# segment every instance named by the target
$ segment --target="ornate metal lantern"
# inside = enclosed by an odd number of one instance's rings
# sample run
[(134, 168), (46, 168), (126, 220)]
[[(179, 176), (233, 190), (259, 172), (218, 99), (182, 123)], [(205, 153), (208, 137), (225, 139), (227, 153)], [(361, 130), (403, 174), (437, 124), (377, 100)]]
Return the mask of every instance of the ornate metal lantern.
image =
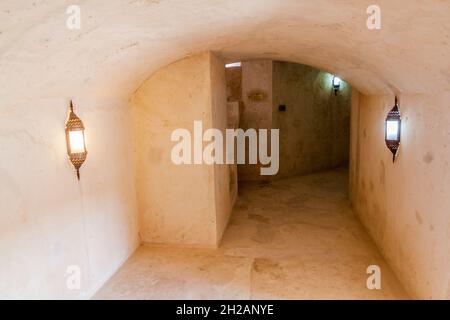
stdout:
[(399, 107), (397, 97), (395, 97), (395, 104), (393, 108), (389, 111), (387, 117), (385, 121), (385, 139), (386, 145), (393, 155), (393, 161), (394, 163), (400, 145), (401, 131), (401, 119)]
[(78, 180), (80, 180), (80, 176), (79, 169), (86, 159), (87, 153), (85, 141), (85, 137), (84, 132), (85, 128), (80, 118), (74, 113), (73, 108), (73, 104), (70, 100), (70, 112), (66, 124), (65, 131), (66, 133), (67, 151), (69, 158), (76, 170)]

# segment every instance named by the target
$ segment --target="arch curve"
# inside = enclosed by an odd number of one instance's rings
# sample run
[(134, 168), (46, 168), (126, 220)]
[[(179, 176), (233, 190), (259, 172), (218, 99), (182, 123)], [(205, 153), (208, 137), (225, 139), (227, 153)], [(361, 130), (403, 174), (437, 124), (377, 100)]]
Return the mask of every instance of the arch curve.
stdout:
[(267, 58), (301, 63), (338, 74), (364, 94), (439, 92), (450, 90), (450, 59), (443, 59), (450, 51), (450, 24), (447, 16), (450, 11), (450, 2), (432, 0), (408, 7), (404, 1), (381, 1), (382, 26), (380, 30), (367, 30), (367, 4), (357, 0), (343, 2), (278, 0), (223, 1), (218, 3), (205, 0), (198, 0), (194, 4), (181, 1), (156, 1), (136, 0), (105, 5), (100, 1), (81, 1), (82, 24), (80, 30), (69, 30), (65, 27), (66, 9), (59, 1), (37, 3), (34, 7), (26, 1), (4, 1), (0, 26), (2, 41), (0, 46), (2, 95), (23, 95), (23, 86), (28, 87), (27, 94), (31, 96), (81, 96), (128, 97), (152, 73), (163, 66), (189, 55), (208, 50), (220, 52), (227, 61), (237, 58)]

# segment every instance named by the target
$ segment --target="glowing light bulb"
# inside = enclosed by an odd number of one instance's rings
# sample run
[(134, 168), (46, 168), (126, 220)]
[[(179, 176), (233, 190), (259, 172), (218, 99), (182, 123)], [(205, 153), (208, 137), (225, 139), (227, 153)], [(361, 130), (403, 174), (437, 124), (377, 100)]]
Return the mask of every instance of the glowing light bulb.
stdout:
[(80, 153), (85, 152), (84, 134), (82, 130), (77, 130), (75, 131), (69, 131), (69, 137), (71, 152), (74, 153)]
[(398, 121), (394, 120), (390, 120), (386, 122), (386, 139), (389, 140), (397, 140), (398, 138), (398, 128), (399, 124)]
[(334, 76), (333, 81), (333, 86), (335, 87), (339, 87), (341, 83), (341, 79), (338, 77)]

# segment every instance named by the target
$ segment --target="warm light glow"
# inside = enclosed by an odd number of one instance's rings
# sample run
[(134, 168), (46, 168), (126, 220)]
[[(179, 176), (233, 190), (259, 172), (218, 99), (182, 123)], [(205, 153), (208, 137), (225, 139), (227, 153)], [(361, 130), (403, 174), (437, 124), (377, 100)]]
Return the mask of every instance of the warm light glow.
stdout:
[(399, 122), (395, 120), (388, 120), (386, 123), (386, 139), (395, 141), (398, 140), (398, 130)]
[(78, 130), (76, 131), (69, 131), (69, 138), (71, 153), (80, 153), (85, 152), (84, 137), (83, 131), (82, 130)]
[(335, 87), (339, 87), (341, 82), (341, 79), (340, 78), (335, 76), (333, 79), (333, 86)]
[(226, 68), (241, 67), (241, 62), (236, 62), (232, 63), (229, 63), (225, 65)]

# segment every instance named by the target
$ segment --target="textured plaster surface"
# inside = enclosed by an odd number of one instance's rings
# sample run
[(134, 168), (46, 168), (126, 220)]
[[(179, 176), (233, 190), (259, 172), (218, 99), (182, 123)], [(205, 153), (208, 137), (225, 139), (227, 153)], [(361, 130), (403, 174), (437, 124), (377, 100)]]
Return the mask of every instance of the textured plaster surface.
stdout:
[[(170, 247), (142, 246), (96, 295), (96, 299), (307, 299), (390, 299), (409, 298), (350, 209), (346, 194), (347, 170), (339, 169), (329, 172), (269, 182), (248, 182), (240, 185), (240, 196), (235, 207), (221, 246), (215, 250)], [(382, 277), (382, 290), (369, 290), (366, 286), (366, 268), (373, 264), (380, 265)]]
[[(76, 173), (66, 154), (66, 141), (64, 127), (69, 105), (67, 99), (24, 100), (10, 106), (1, 105), (0, 154), (0, 298), (59, 299), (71, 299), (88, 298), (106, 281), (139, 245), (135, 186), (131, 142), (131, 115), (127, 103), (104, 100), (74, 99), (75, 111), (86, 125), (87, 160), (81, 168), (81, 181), (77, 180)], [(81, 278), (80, 290), (69, 290), (66, 283), (72, 272), (67, 274), (68, 266), (78, 266)]]
[(402, 139), (398, 157), (393, 164), (391, 152), (386, 149), (383, 138), (384, 132), (384, 117), (393, 105), (394, 96), (371, 97), (354, 95), (353, 100), (351, 171), (351, 197), (354, 209), (387, 260), (408, 291), (414, 297), (424, 299), (449, 299), (450, 265), (450, 178), (449, 174), (450, 144), (450, 133), (448, 125), (450, 121), (450, 113), (442, 111), (450, 102), (450, 93), (433, 96), (427, 95), (401, 95), (400, 100), (400, 107), (402, 115)]
[[(272, 127), (280, 129), (280, 168), (276, 178), (311, 173), (348, 164), (349, 145), (350, 137), (350, 86), (342, 81), (338, 94), (335, 95), (332, 86), (333, 75), (308, 66), (293, 63), (273, 61), (273, 122)], [(286, 111), (282, 112), (278, 110), (278, 105), (286, 105)]]
[[(287, 177), (294, 175), (311, 173), (348, 164), (350, 133), (350, 104), (351, 93), (350, 86), (342, 80), (339, 92), (335, 95), (332, 86), (333, 75), (308, 66), (295, 63), (266, 60), (242, 61), (242, 68), (232, 68), (227, 71), (227, 86), (229, 90), (229, 99), (237, 99), (237, 94), (241, 92), (242, 109), (239, 126), (245, 130), (251, 128), (272, 129), (279, 129), (279, 159), (280, 167), (278, 173), (271, 177), (260, 175), (260, 165), (250, 164), (242, 165), (238, 167), (240, 181), (259, 180)], [(255, 100), (248, 96), (256, 92), (264, 95), (262, 100)], [(286, 111), (279, 111), (278, 105), (285, 105)]]
[(227, 91), (227, 101), (232, 102), (241, 101), (242, 91), (242, 68), (240, 67), (233, 67), (231, 68), (226, 68), (225, 71), (226, 75)]
[(450, 89), (450, 61), (447, 57), (450, 50), (449, 31), (450, 2), (434, 0), (411, 2), (407, 0), (377, 0), (382, 12), (382, 29), (373, 31), (366, 28), (367, 8), (371, 2), (357, 0), (343, 1), (316, 0), (312, 1), (282, 0), (238, 0), (216, 1), (205, 0), (187, 1), (182, 0), (150, 1), (144, 0), (122, 1), (109, 1), (106, 7), (104, 0), (77, 1), (82, 11), (82, 26), (80, 30), (66, 29), (67, 7), (74, 2), (55, 0), (45, 1), (7, 0), (0, 3), (0, 96), (6, 100), (25, 95), (29, 97), (59, 97), (63, 96), (128, 97), (150, 74), (167, 64), (194, 53), (209, 50), (221, 51), (226, 60), (232, 61), (243, 58), (262, 58), (298, 62), (338, 74), (363, 93), (398, 92), (436, 92)]
[[(272, 97), (273, 87), (272, 78), (273, 62), (269, 60), (242, 61), (242, 81), (241, 79), (242, 94), (241, 98), (242, 104), (242, 110), (240, 118), (239, 127), (244, 130), (251, 129), (272, 129)], [(238, 165), (238, 176), (240, 181), (259, 180), (268, 180), (271, 176), (264, 176), (260, 174), (261, 163), (253, 164), (249, 164), (249, 144), (247, 141), (245, 146), (247, 163)], [(253, 99), (251, 94), (261, 94), (263, 99)]]
[[(235, 129), (239, 128), (240, 114), (242, 107), (242, 103), (238, 101), (232, 102), (227, 102), (227, 128), (231, 129)], [(231, 199), (231, 203), (235, 204), (238, 194), (238, 179), (237, 160), (235, 163), (228, 166), (229, 170), (229, 190)], [(235, 155), (235, 160), (237, 159), (237, 155)]]
[[(142, 241), (153, 243), (179, 243), (203, 246), (214, 246), (220, 241), (222, 232), (225, 228), (232, 205), (229, 187), (229, 171), (226, 165), (189, 164), (183, 165), (175, 165), (171, 159), (172, 148), (178, 143), (170, 139), (173, 130), (185, 128), (193, 134), (194, 120), (202, 121), (204, 131), (211, 127), (223, 130), (227, 125), (226, 89), (224, 63), (216, 56), (208, 52), (180, 60), (160, 70), (147, 80), (134, 95), (131, 103), (134, 113), (136, 143), (138, 199), (141, 222), (140, 233)], [(191, 163), (194, 158), (194, 141), (191, 135)], [(200, 148), (210, 144), (205, 142)]]
[[(227, 226), (232, 209), (236, 199), (237, 183), (237, 164), (214, 164), (214, 179), (215, 201), (216, 229), (216, 244), (220, 243), (223, 234)], [(224, 129), (229, 128), (229, 117), (233, 110), (228, 107), (226, 88), (226, 80), (224, 63), (220, 57), (213, 53), (209, 53), (210, 73), (210, 85), (212, 122), (212, 127), (218, 129), (222, 132), (223, 137), (227, 136)], [(224, 146), (223, 154), (225, 155), (226, 151)]]

